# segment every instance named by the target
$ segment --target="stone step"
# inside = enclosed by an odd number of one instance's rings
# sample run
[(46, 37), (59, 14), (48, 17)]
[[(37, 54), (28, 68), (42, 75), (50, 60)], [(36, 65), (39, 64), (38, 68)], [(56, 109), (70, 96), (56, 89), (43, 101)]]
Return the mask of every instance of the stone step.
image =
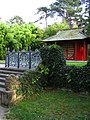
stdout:
[(0, 70), (11, 71), (24, 72), (29, 69), (17, 68), (8, 68), (4, 67), (6, 68), (0, 68)]
[[(28, 69), (24, 69), (10, 68), (0, 68), (0, 94), (1, 98), (0, 98), (1, 100), (1, 104), (4, 105), (10, 105), (8, 104), (12, 103), (13, 99), (14, 101), (13, 97), (14, 99), (13, 95), (13, 91), (7, 91), (5, 87), (7, 87), (5, 85), (6, 77), (7, 77), (11, 74), (18, 75), (18, 76), (22, 74), (24, 73), (22, 72), (24, 72)], [(15, 95), (14, 94), (14, 96), (15, 96)]]
[(18, 71), (14, 71), (4, 70), (0, 70), (0, 73), (7, 74), (12, 74), (19, 75), (23, 73), (24, 72)]
[(4, 77), (0, 77), (0, 82), (5, 82), (6, 79)]
[(0, 72), (0, 77), (3, 78), (5, 78), (9, 76), (8, 74), (1, 74)]
[(0, 74), (0, 77), (3, 78), (9, 77), (8, 76), (8, 74)]
[(1, 88), (0, 86), (0, 93), (3, 92), (3, 93), (7, 91), (6, 90), (5, 88)]
[(5, 83), (4, 82), (0, 82), (0, 86), (1, 88), (5, 88)]

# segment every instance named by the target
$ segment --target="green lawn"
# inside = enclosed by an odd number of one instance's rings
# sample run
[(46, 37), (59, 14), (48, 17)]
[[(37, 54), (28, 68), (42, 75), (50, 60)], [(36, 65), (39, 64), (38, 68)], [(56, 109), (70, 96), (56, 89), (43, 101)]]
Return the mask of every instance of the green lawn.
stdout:
[(73, 93), (57, 90), (53, 91), (45, 91), (43, 92), (39, 95), (31, 97), (31, 99), (29, 100), (24, 100), (18, 103), (12, 107), (11, 107), (9, 115), (7, 115), (7, 118), (13, 120), (90, 120), (90, 96), (84, 96)]
[(73, 65), (82, 67), (80, 66), (83, 66), (87, 64), (87, 62), (66, 62), (66, 64), (72, 66)]
[(5, 60), (0, 60), (0, 63), (5, 63)]
[[(68, 66), (69, 64), (71, 66), (72, 65), (79, 66), (83, 66), (87, 64), (87, 62), (66, 62)], [(0, 63), (5, 63), (5, 60), (0, 60)]]

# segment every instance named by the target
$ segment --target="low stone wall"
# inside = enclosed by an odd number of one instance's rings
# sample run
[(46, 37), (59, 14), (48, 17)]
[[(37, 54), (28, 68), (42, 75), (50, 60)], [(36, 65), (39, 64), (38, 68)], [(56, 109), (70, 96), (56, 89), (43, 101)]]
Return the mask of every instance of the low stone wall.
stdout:
[(23, 96), (19, 95), (21, 96), (17, 96), (16, 91), (19, 86), (19, 83), (20, 85), (18, 78), (19, 80), (19, 77), (12, 74), (6, 78), (5, 87), (6, 90), (1, 92), (1, 104), (7, 106), (14, 104), (14, 103)]

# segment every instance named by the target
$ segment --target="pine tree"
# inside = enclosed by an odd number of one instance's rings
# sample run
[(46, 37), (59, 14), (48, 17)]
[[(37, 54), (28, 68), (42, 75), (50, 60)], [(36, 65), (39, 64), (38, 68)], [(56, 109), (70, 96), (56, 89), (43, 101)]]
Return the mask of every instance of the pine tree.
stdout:
[(81, 1), (79, 0), (56, 0), (56, 2), (55, 2), (50, 5), (51, 9), (51, 11), (53, 14), (53, 15), (57, 13), (58, 16), (62, 16), (65, 20), (66, 18), (66, 20), (69, 24), (71, 29), (71, 21), (73, 16), (76, 20), (76, 22), (78, 17), (79, 19), (80, 15), (79, 13), (83, 10), (82, 9), (80, 6), (81, 6)]
[(51, 17), (50, 9), (46, 7), (39, 7), (41, 8), (37, 8), (37, 14), (41, 13), (39, 14), (41, 14), (39, 20), (38, 20), (34, 22), (37, 22), (43, 19), (45, 19), (46, 26), (47, 28), (48, 22), (47, 24), (47, 19), (50, 15)]

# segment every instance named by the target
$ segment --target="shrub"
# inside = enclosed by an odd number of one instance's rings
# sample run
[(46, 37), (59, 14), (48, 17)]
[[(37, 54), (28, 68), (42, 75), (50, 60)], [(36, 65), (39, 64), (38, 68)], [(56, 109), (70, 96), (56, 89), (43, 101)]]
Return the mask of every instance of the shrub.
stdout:
[(81, 86), (84, 90), (89, 92), (90, 94), (90, 64), (88, 65), (87, 65), (82, 68), (81, 74), (80, 78), (81, 76), (81, 83), (80, 81)]
[(20, 78), (20, 83), (21, 87), (19, 88), (21, 89), (23, 96), (24, 94), (26, 98), (30, 96), (31, 95), (35, 94), (41, 91), (42, 89), (42, 87), (40, 81), (40, 74), (36, 71), (29, 70), (25, 72)]
[(49, 72), (48, 71), (47, 85), (51, 87), (62, 87), (64, 84), (64, 79), (65, 79), (64, 75), (65, 73), (63, 67), (65, 67), (66, 63), (63, 53), (62, 48), (60, 46), (56, 45), (51, 45), (49, 46), (45, 46), (40, 49), (40, 52), (42, 60), (42, 64), (47, 68), (48, 68)]
[(64, 66), (66, 65), (66, 61), (64, 57), (62, 48), (60, 46), (56, 45), (49, 45), (51, 46), (47, 46), (41, 47), (40, 52), (40, 53), (42, 60), (42, 64), (43, 64), (49, 68), (49, 69), (53, 68), (54, 69), (56, 67), (61, 66), (59, 67)]
[(66, 71), (67, 75), (67, 79), (68, 83), (67, 81), (67, 87), (68, 87), (74, 91), (76, 92), (87, 91), (90, 93), (90, 66), (87, 65), (83, 67), (69, 66), (68, 65)]
[(57, 87), (61, 88), (65, 87), (63, 88), (68, 88), (76, 92), (87, 91), (90, 93), (90, 61), (88, 61), (87, 65), (83, 66), (84, 67), (68, 66), (67, 67), (66, 62), (64, 58), (63, 52), (61, 47), (56, 45), (52, 45), (48, 46), (45, 46), (40, 49), (40, 50), (42, 61), (41, 65), (42, 64), (43, 65), (42, 69), (38, 69), (41, 71), (43, 71), (43, 73), (47, 72), (48, 69), (48, 73), (47, 75), (43, 74), (42, 81), (46, 82), (46, 84), (47, 86), (57, 88)]
[(36, 69), (36, 70), (40, 76), (40, 82), (43, 88), (45, 88), (46, 87), (48, 83), (47, 82), (49, 71), (49, 69), (41, 63), (40, 63)]
[(64, 88), (68, 88), (76, 92), (87, 91), (90, 93), (90, 62), (86, 63), (88, 64), (82, 67), (71, 66), (67, 66), (66, 63), (63, 53), (62, 48), (59, 46), (55, 45), (51, 45), (49, 46), (45, 46), (40, 49), (40, 53), (41, 55), (42, 61), (38, 66), (35, 71), (32, 71), (30, 70), (24, 73), (24, 76), (23, 74), (21, 78), (20, 76), (21, 88), (23, 93), (26, 97), (36, 93), (40, 91), (45, 87)]
[(67, 71), (66, 69), (67, 73), (66, 71), (67, 75), (67, 87), (71, 89), (76, 92), (77, 92), (81, 91), (80, 80), (80, 78), (81, 74), (80, 76), (81, 70), (82, 69), (75, 66), (70, 66), (68, 67), (67, 65)]

